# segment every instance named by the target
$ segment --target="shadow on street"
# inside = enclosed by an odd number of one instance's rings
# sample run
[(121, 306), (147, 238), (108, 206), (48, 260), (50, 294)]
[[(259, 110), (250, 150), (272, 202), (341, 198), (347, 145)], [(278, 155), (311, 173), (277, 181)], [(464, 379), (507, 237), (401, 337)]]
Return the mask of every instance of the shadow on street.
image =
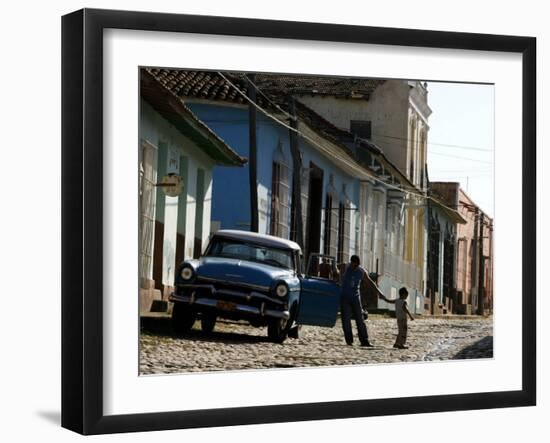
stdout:
[(482, 339), (463, 349), (453, 356), (452, 359), (454, 359), (493, 358), (493, 336), (488, 336)]
[[(178, 335), (172, 329), (170, 318), (155, 318), (143, 317), (139, 320), (142, 333), (149, 333), (156, 336), (178, 338), (206, 342), (222, 342), (228, 344), (245, 344), (267, 342), (271, 342), (267, 336), (265, 328), (256, 328), (264, 335), (253, 335), (230, 332), (214, 331), (210, 333), (206, 333), (195, 329), (184, 335)], [(197, 321), (196, 325), (201, 322)]]

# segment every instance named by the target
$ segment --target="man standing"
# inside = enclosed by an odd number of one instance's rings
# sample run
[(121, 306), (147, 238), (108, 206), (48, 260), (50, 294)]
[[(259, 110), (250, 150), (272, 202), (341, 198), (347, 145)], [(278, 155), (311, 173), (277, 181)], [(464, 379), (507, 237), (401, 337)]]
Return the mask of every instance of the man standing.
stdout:
[(341, 316), (343, 331), (347, 345), (352, 345), (353, 341), (353, 337), (351, 323), (351, 317), (355, 319), (361, 346), (372, 347), (369, 341), (366, 325), (363, 316), (360, 294), (360, 286), (362, 281), (366, 281), (368, 284), (373, 285), (378, 294), (383, 295), (374, 282), (370, 278), (366, 270), (359, 266), (361, 261), (357, 255), (353, 255), (350, 259), (350, 263), (346, 267), (341, 278), (342, 293), (341, 302)]

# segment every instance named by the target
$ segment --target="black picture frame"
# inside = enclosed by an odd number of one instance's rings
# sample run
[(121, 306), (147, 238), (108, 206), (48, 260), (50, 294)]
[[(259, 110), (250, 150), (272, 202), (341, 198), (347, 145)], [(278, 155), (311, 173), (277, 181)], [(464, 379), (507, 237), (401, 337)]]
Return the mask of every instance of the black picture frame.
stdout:
[[(312, 420), (525, 406), (536, 405), (536, 38), (526, 37), (447, 32), (222, 17), (85, 9), (63, 16), (62, 21), (62, 426), (83, 434), (94, 434)], [(102, 120), (103, 88), (103, 31), (107, 28), (325, 41), (508, 52), (522, 54), (522, 138), (523, 185), (522, 226), (522, 389), (515, 391), (464, 394), (263, 406), (106, 416), (103, 412), (102, 274), (103, 252), (102, 204), (103, 180)]]

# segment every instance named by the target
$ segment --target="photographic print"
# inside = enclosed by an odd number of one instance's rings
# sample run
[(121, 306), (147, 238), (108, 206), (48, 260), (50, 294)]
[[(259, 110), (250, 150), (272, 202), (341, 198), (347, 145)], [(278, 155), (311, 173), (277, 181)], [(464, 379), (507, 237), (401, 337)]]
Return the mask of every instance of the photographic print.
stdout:
[[(84, 434), (143, 431), (527, 406), (536, 404), (536, 61), (536, 38), (528, 37), (144, 12), (84, 9), (62, 17), (62, 112), (62, 426)], [(383, 383), (364, 383), (366, 377)]]
[(493, 357), (494, 85), (411, 79), (336, 77), (302, 74), (213, 71), (167, 67), (139, 67), (139, 292), (140, 322), (139, 375), (178, 373), (423, 362)]

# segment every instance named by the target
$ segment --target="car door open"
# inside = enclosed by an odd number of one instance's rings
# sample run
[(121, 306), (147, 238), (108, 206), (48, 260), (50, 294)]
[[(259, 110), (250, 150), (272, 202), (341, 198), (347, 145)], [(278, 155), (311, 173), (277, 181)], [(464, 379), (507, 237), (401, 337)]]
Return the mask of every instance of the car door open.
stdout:
[(338, 272), (335, 265), (335, 261), (333, 257), (321, 254), (311, 254), (309, 260), (305, 275), (301, 279), (301, 290), (297, 323), (304, 325), (309, 325), (329, 327), (334, 327), (340, 303), (341, 288), (338, 282)]

